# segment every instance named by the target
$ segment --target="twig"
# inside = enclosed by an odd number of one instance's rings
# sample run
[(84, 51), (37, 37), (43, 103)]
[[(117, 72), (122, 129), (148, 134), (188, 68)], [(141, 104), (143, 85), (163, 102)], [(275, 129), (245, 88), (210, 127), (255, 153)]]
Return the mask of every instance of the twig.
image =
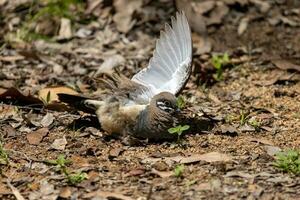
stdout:
[(10, 188), (12, 191), (12, 192), (17, 200), (25, 200), (25, 199), (21, 194), (17, 188), (13, 186), (8, 178), (7, 179), (7, 184)]

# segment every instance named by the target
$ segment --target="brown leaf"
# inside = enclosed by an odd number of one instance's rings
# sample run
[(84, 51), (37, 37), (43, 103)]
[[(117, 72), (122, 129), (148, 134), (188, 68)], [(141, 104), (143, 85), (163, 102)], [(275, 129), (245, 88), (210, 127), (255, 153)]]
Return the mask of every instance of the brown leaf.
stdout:
[(139, 176), (145, 173), (145, 169), (137, 168), (139, 169), (133, 169), (129, 171), (129, 172), (124, 175), (124, 177)]
[(19, 60), (23, 60), (24, 58), (25, 57), (18, 55), (14, 55), (16, 56), (0, 56), (0, 61), (9, 62), (14, 62)]
[(121, 32), (126, 33), (134, 26), (135, 22), (135, 20), (132, 20), (132, 15), (135, 11), (140, 9), (143, 3), (143, 1), (137, 0), (115, 0), (113, 4), (116, 10), (116, 14), (113, 16), (113, 20), (116, 24), (117, 29)]
[(91, 192), (84, 195), (83, 194), (83, 198), (88, 199), (99, 199), (97, 198), (102, 199), (100, 198), (106, 199), (110, 199), (127, 200), (134, 200), (131, 197), (127, 196), (124, 195), (116, 192), (109, 192), (101, 190), (96, 191), (92, 192)]
[(180, 159), (180, 163), (184, 164), (197, 162), (201, 161), (212, 162), (227, 162), (232, 161), (232, 157), (228, 155), (222, 153), (216, 152), (209, 152), (211, 153), (201, 154), (197, 154), (187, 157)]
[(30, 104), (39, 105), (43, 105), (43, 102), (39, 99), (31, 95), (30, 93), (27, 95), (22, 94), (19, 90), (13, 87), (8, 89), (1, 94), (0, 95), (0, 101), (8, 102), (12, 102), (17, 101), (22, 104), (25, 105), (32, 105)]
[(58, 97), (57, 94), (60, 93), (75, 95), (78, 94), (76, 91), (68, 87), (62, 86), (58, 86), (60, 87), (51, 87), (45, 88), (39, 91), (38, 96), (40, 99), (48, 104), (53, 102), (58, 101)]
[(49, 129), (47, 128), (41, 128), (37, 130), (27, 134), (26, 137), (29, 143), (30, 144), (34, 145), (38, 145), (48, 133), (49, 131)]
[(109, 150), (109, 156), (108, 154), (109, 159), (112, 159), (117, 157), (125, 150), (122, 148), (114, 148)]
[(97, 76), (97, 74), (106, 73), (112, 73), (114, 68), (120, 65), (125, 62), (125, 58), (121, 55), (117, 54), (110, 56), (106, 58), (102, 64), (101, 64), (96, 73)]
[(240, 177), (244, 178), (251, 179), (255, 177), (255, 175), (252, 175), (248, 173), (240, 171), (229, 171), (231, 172), (227, 172), (225, 176), (226, 177)]
[(155, 169), (153, 169), (152, 168), (151, 173), (157, 175), (162, 178), (166, 178), (171, 176), (175, 174), (174, 173), (173, 171), (159, 171)]
[(229, 10), (229, 9), (223, 2), (219, 1), (218, 0), (216, 8), (213, 10), (209, 17), (210, 18), (206, 18), (206, 24), (208, 25), (221, 24), (223, 20), (224, 17), (228, 14)]
[(71, 188), (69, 187), (65, 187), (61, 189), (59, 195), (59, 197), (66, 199), (70, 198), (70, 197), (72, 193)]
[(263, 138), (256, 138), (252, 137), (249, 139), (251, 142), (255, 142), (267, 145), (274, 145), (274, 143), (273, 142)]
[[(207, 33), (206, 25), (203, 17), (202, 14), (197, 12), (200, 8), (197, 8), (198, 7), (199, 7), (196, 2), (191, 3), (190, 0), (176, 0), (176, 6), (178, 9), (179, 10), (183, 10), (185, 13), (189, 23), (192, 29), (199, 34), (203, 36), (205, 36)], [(195, 8), (196, 7), (196, 10)]]
[(193, 46), (197, 48), (197, 51), (194, 53), (199, 55), (203, 54), (208, 53), (212, 50), (212, 46), (211, 42), (208, 37), (204, 35), (204, 36), (197, 34), (193, 34), (192, 32)]
[(278, 60), (272, 60), (272, 62), (274, 65), (280, 69), (284, 70), (288, 70), (290, 69), (295, 70), (299, 72), (300, 72), (300, 65), (297, 65), (289, 61), (280, 59), (276, 59)]
[(228, 155), (222, 153), (216, 152), (209, 152), (211, 153), (201, 154), (194, 154), (190, 156), (186, 157), (182, 156), (166, 157), (162, 159), (163, 158), (146, 158), (141, 162), (144, 163), (153, 163), (163, 160), (168, 163), (171, 162), (175, 162), (183, 164), (186, 164), (193, 163), (201, 161), (210, 162), (228, 162), (232, 161), (232, 157)]

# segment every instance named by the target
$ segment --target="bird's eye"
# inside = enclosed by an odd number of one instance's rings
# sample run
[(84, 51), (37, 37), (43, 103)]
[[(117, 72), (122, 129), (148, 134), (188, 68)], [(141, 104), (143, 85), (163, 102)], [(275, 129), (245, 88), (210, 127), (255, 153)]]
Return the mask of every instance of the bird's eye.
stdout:
[(166, 101), (164, 102), (165, 106), (170, 107), (170, 105), (171, 105), (169, 101)]

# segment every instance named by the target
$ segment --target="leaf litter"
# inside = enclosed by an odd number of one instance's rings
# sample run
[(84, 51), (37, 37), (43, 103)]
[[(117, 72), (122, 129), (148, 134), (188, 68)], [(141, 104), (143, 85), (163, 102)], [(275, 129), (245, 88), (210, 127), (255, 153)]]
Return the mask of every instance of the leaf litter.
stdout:
[[(282, 173), (272, 167), (273, 157), (280, 150), (288, 148), (299, 148), (299, 90), (299, 79), (298, 61), (300, 49), (298, 44), (299, 20), (297, 1), (292, 6), (283, 1), (273, 2), (257, 0), (201, 1), (176, 1), (176, 5), (170, 1), (87, 1), (82, 14), (74, 18), (62, 17), (53, 20), (53, 27), (44, 25), (52, 21), (41, 19), (33, 30), (42, 33), (52, 34), (51, 42), (37, 38), (30, 42), (26, 42), (16, 34), (21, 27), (25, 12), (19, 12), (18, 8), (28, 10), (29, 1), (2, 1), (3, 25), (0, 35), (8, 34), (0, 40), (0, 99), (1, 103), (0, 116), (1, 134), (0, 140), (8, 155), (9, 165), (1, 165), (0, 198), (12, 198), (20, 194), (27, 199), (83, 198), (156, 199), (165, 199), (234, 198), (238, 199), (246, 195), (250, 198), (273, 198), (277, 195), (284, 199), (292, 199), (299, 196), (299, 178)], [(182, 93), (187, 102), (185, 114), (189, 117), (190, 130), (182, 139), (184, 144), (150, 143), (142, 147), (123, 147), (120, 141), (107, 137), (102, 130), (97, 128), (91, 116), (69, 110), (57, 101), (57, 93), (77, 94), (95, 92), (86, 78), (115, 69), (129, 77), (147, 64), (160, 30), (175, 12), (176, 7), (186, 11), (193, 33), (194, 63), (191, 77), (186, 89)], [(69, 186), (62, 175), (52, 167), (43, 164), (43, 160), (54, 160), (62, 152), (73, 162), (68, 166), (71, 171), (88, 173), (88, 179), (77, 185)], [(223, 54), (227, 51), (232, 65), (222, 70), (224, 80), (217, 82), (212, 78), (215, 72), (211, 65), (210, 60), (214, 54)], [(184, 164), (185, 171), (180, 178), (175, 176), (173, 170), (178, 163)], [(7, 184), (7, 175), (9, 174), (11, 185), (18, 190), (11, 191)], [(241, 110), (249, 111), (249, 116), (241, 117)], [(77, 13), (76, 7), (71, 6), (72, 12)], [(78, 19), (84, 17), (83, 21)]]

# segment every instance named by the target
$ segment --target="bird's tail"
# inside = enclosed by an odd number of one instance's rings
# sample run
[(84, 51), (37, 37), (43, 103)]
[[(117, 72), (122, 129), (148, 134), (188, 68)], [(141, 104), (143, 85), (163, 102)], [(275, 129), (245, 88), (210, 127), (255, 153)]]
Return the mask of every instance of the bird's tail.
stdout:
[(96, 108), (94, 106), (90, 106), (90, 104), (88, 104), (87, 105), (86, 100), (89, 100), (89, 98), (77, 95), (73, 95), (69, 94), (68, 94), (61, 93), (57, 94), (60, 101), (69, 105), (69, 106), (81, 111), (89, 113), (94, 113)]

